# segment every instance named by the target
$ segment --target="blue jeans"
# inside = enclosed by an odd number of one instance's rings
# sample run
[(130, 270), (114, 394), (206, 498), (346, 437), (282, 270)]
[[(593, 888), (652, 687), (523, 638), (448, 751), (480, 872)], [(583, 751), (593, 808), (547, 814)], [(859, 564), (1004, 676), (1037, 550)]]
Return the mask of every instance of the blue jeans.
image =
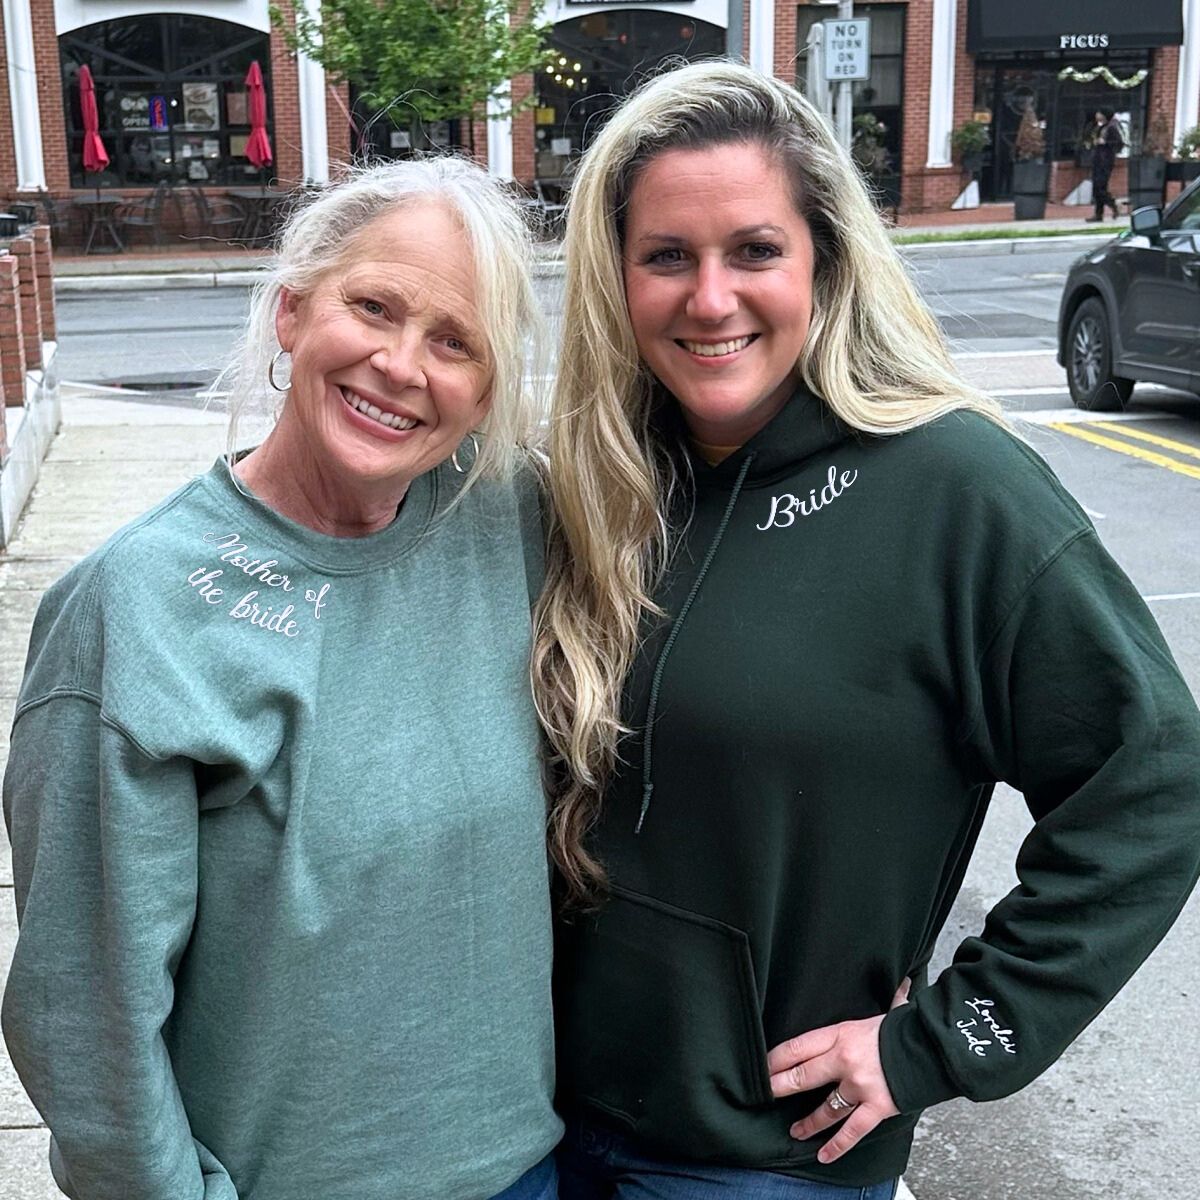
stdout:
[(646, 1156), (631, 1139), (590, 1124), (568, 1121), (566, 1134), (558, 1150), (560, 1200), (893, 1200), (899, 1181), (893, 1180), (862, 1188), (819, 1183), (768, 1171), (659, 1160)]
[(503, 1191), (492, 1198), (492, 1200), (558, 1200), (558, 1178), (554, 1153), (552, 1152)]

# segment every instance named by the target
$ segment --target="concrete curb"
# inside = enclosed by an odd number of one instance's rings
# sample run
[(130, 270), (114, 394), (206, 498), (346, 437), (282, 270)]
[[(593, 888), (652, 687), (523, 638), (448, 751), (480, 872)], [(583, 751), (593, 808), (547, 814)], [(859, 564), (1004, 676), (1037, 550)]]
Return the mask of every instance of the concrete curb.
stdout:
[(1057, 236), (1021, 237), (901, 244), (897, 248), (905, 255), (922, 256), (932, 254), (944, 256), (948, 253), (962, 253), (977, 256), (1010, 255), (1033, 253), (1040, 249), (1062, 249), (1077, 245), (1081, 251), (1090, 245), (1098, 246), (1113, 240), (1118, 235), (1110, 234), (1082, 233)]

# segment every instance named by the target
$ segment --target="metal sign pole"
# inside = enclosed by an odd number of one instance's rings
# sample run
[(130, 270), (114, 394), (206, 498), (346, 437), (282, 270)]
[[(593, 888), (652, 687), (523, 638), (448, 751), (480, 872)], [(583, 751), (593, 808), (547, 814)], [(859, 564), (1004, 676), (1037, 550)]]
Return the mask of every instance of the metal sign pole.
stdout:
[(745, 51), (743, 35), (744, 23), (744, 0), (728, 0), (726, 52), (729, 57), (736, 60), (745, 60)]
[[(850, 81), (844, 80), (837, 84), (837, 111), (836, 129), (838, 141), (848, 150), (852, 144), (853, 118), (852, 110), (853, 102), (853, 85)], [(839, 0), (838, 9), (838, 19), (853, 19), (853, 0)]]

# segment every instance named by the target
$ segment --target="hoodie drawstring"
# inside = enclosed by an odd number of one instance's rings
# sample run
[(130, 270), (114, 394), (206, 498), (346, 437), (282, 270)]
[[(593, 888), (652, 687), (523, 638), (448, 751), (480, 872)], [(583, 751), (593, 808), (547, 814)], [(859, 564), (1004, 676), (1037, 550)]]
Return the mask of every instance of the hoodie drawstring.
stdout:
[(731, 518), (745, 479), (756, 454), (752, 452), (744, 460), (719, 525), (712, 539), (700, 569), (687, 597), (673, 625), (657, 661), (651, 687), (644, 735), (643, 792), (639, 816), (634, 833), (640, 833), (649, 810), (654, 786), (651, 779), (653, 727), (665, 664), (715, 556)]

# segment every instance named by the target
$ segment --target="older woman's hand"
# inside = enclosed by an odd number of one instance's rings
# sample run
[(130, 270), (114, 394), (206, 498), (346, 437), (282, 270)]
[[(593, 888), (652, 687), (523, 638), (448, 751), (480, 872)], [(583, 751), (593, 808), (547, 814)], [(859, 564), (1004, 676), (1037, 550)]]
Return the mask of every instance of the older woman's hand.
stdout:
[[(844, 1125), (818, 1152), (818, 1161), (828, 1164), (841, 1157), (882, 1121), (898, 1113), (883, 1072), (879, 1051), (879, 1030), (885, 1015), (845, 1022), (806, 1032), (771, 1049), (767, 1058), (772, 1094), (777, 1098), (804, 1092), (832, 1083), (836, 1088), (809, 1116), (793, 1124), (789, 1133), (798, 1140), (808, 1139), (842, 1121)], [(906, 978), (897, 990), (890, 1008), (906, 1003), (911, 981)]]

